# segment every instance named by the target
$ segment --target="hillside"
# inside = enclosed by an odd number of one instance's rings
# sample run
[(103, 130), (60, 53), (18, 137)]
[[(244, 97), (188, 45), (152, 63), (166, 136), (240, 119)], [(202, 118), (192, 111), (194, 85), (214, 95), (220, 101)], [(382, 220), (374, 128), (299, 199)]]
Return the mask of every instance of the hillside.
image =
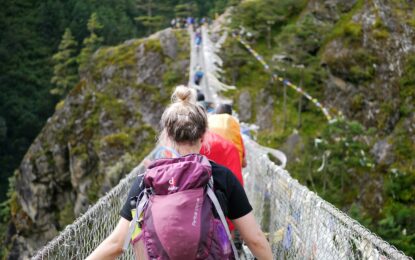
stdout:
[(242, 120), (257, 124), (260, 128), (258, 139), (262, 144), (283, 150), (289, 156), (288, 171), (305, 185), (355, 218), (385, 239), (410, 255), (415, 255), (415, 217), (415, 155), (414, 70), (415, 60), (414, 43), (415, 37), (414, 4), (406, 1), (296, 1), (245, 1), (233, 11), (230, 28), (244, 32), (243, 36), (259, 54), (263, 55), (273, 72), (302, 87), (327, 107), (332, 115), (337, 117), (337, 122), (329, 124), (322, 113), (314, 104), (287, 87), (287, 97), (284, 102), (284, 85), (273, 80), (258, 61), (234, 38), (228, 38), (222, 55), (225, 59), (226, 79), (237, 86), (237, 90), (228, 94), (235, 102)]
[(11, 223), (8, 236), (10, 259), (23, 258), (53, 238), (61, 230), (83, 212), (100, 197), (107, 192), (139, 162), (149, 152), (156, 142), (156, 130), (165, 104), (169, 101), (171, 89), (174, 85), (186, 83), (187, 78), (185, 72), (189, 65), (189, 40), (185, 31), (175, 31), (167, 29), (145, 39), (131, 40), (117, 46), (99, 49), (94, 55), (88, 73), (63, 101), (56, 106), (56, 111), (44, 127), (27, 152), (19, 168), (15, 173), (14, 190), (11, 196)]

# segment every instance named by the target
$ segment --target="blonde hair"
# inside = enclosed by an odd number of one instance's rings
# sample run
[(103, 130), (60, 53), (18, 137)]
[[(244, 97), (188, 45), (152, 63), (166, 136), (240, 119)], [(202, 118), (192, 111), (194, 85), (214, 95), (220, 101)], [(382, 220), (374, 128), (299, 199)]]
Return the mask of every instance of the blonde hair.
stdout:
[(203, 108), (196, 104), (196, 91), (190, 88), (182, 85), (177, 87), (172, 95), (172, 103), (164, 112), (161, 119), (161, 127), (162, 129), (160, 139), (162, 140), (167, 137), (171, 141), (178, 144), (183, 143), (193, 144), (202, 137), (207, 130), (208, 122), (206, 113)]

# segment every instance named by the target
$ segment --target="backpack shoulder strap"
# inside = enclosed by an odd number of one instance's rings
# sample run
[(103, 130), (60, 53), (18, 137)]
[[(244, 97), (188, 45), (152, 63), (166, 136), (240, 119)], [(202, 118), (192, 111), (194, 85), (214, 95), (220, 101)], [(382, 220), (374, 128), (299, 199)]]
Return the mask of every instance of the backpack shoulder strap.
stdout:
[(147, 191), (143, 190), (144, 193), (140, 201), (137, 206), (136, 213), (133, 219), (130, 223), (129, 229), (126, 237), (124, 241), (123, 247), (123, 251), (125, 251), (127, 249), (131, 239), (131, 237), (134, 231), (135, 227), (135, 226), (139, 220), (140, 217), (148, 201), (148, 196)]
[(207, 187), (207, 194), (211, 200), (221, 220), (221, 221), (225, 228), (229, 240), (231, 244), (235, 259), (238, 260), (239, 260), (239, 257), (235, 246), (232, 239), (226, 219), (222, 210), (219, 202), (214, 192), (211, 187), (211, 182), (213, 182), (213, 180), (211, 177), (211, 181)]

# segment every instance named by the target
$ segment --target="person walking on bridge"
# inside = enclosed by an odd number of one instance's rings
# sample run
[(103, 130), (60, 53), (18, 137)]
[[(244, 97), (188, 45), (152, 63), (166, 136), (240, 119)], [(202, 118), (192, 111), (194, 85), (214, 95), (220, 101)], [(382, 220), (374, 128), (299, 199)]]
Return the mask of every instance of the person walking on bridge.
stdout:
[[(149, 167), (145, 174), (138, 177), (133, 184), (126, 201), (120, 213), (121, 217), (113, 232), (97, 247), (87, 259), (114, 259), (122, 253), (125, 238), (129, 238), (131, 221), (132, 227), (139, 226), (137, 233), (137, 238), (138, 250), (144, 251), (146, 257), (141, 259), (170, 259), (174, 260), (185, 259), (233, 259), (229, 252), (236, 251), (230, 247), (226, 237), (230, 237), (229, 231), (223, 233), (223, 227), (227, 227), (224, 215), (231, 220), (256, 258), (269, 260), (273, 258), (270, 246), (254, 217), (250, 203), (241, 184), (230, 170), (207, 159), (199, 154), (208, 125), (207, 115), (204, 109), (197, 104), (194, 90), (184, 86), (178, 86), (172, 96), (173, 103), (163, 112), (161, 123), (160, 143), (175, 152), (176, 158), (155, 160)], [(202, 183), (206, 180), (210, 180), (207, 189), (185, 189), (181, 185), (183, 180), (198, 184)], [(184, 197), (195, 193), (204, 195), (196, 200), (196, 204), (188, 204)], [(222, 239), (206, 241), (213, 235), (207, 231), (221, 232)], [(132, 205), (132, 199), (139, 200), (135, 215), (131, 214), (136, 205)], [(152, 190), (164, 195), (150, 195), (149, 200), (144, 200)], [(172, 198), (177, 195), (178, 200), (170, 200), (171, 203), (161, 204), (167, 198)], [(214, 193), (220, 192), (224, 196), (213, 196), (211, 186), (213, 186)], [(220, 257), (216, 252), (227, 249), (221, 253), (228, 257)], [(221, 221), (214, 220), (215, 213), (220, 216)], [(178, 205), (177, 209), (171, 210), (171, 204)], [(193, 232), (198, 232), (198, 236), (187, 236)], [(202, 221), (208, 215), (210, 222)], [(155, 232), (161, 236), (156, 237), (152, 236)], [(153, 214), (159, 204), (157, 214)], [(200, 211), (208, 208), (212, 211)], [(191, 216), (182, 215), (188, 212)], [(207, 192), (210, 200), (205, 197)], [(146, 211), (140, 211), (146, 206)], [(160, 219), (161, 214), (166, 219)], [(140, 200), (139, 194), (143, 196)], [(216, 211), (213, 210), (214, 203)]]
[(195, 35), (195, 42), (196, 48), (196, 52), (199, 53), (201, 44), (202, 44), (202, 37), (201, 28), (197, 28)]
[(208, 119), (209, 123), (209, 129), (213, 132), (220, 135), (235, 144), (238, 149), (240, 157), (242, 167), (246, 167), (247, 163), (245, 153), (245, 149), (239, 123), (237, 119), (232, 116), (232, 106), (229, 104), (219, 104), (215, 109), (215, 114), (210, 115)]
[(199, 66), (197, 66), (196, 69), (194, 76), (194, 83), (198, 86), (199, 86), (201, 82), (204, 75), (204, 73), (201, 67)]

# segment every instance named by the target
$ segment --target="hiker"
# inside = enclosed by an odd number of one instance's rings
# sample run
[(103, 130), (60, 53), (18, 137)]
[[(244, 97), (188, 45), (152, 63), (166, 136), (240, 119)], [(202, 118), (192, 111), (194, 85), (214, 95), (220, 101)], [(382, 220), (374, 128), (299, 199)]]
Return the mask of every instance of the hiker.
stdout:
[(205, 109), (205, 111), (209, 114), (214, 113), (215, 108), (213, 103), (211, 102), (206, 101), (205, 98), (204, 94), (201, 91), (197, 90), (197, 104)]
[(213, 114), (215, 110), (215, 106), (213, 102), (206, 101), (205, 99), (201, 100), (198, 100), (197, 104), (204, 108), (208, 115), (211, 114)]
[[(209, 161), (203, 156), (199, 154), (208, 123), (205, 111), (197, 105), (194, 90), (184, 86), (178, 86), (172, 96), (173, 103), (164, 111), (161, 120), (161, 131), (159, 139), (160, 144), (175, 152), (177, 158), (155, 160), (149, 167), (145, 174), (140, 176), (135, 180), (120, 214), (121, 218), (113, 231), (92, 253), (87, 259), (114, 259), (122, 253), (124, 241), (130, 241), (129, 230), (130, 221), (133, 227), (139, 227), (134, 232), (135, 237), (133, 247), (136, 251), (146, 254), (146, 258), (157, 259), (231, 259), (234, 251), (225, 238), (229, 238), (229, 234), (224, 223), (224, 215), (231, 219), (249, 248), (257, 259), (272, 259), (272, 254), (270, 246), (254, 217), (251, 206), (243, 188), (231, 171), (225, 167)], [(201, 194), (194, 203), (185, 203), (192, 194)], [(145, 204), (150, 189), (162, 196), (150, 195), (151, 203)], [(211, 181), (211, 175), (213, 179), (213, 189), (216, 196), (212, 195), (211, 185), (204, 185)], [(143, 215), (139, 214), (144, 207), (147, 207)], [(196, 186), (189, 186), (181, 185), (185, 182)], [(216, 212), (221, 220), (214, 218)], [(171, 210), (174, 205), (181, 206)], [(138, 198), (138, 194), (142, 194), (142, 198)], [(176, 196), (176, 200), (168, 199)], [(132, 210), (138, 211), (132, 215)], [(137, 203), (132, 203), (135, 198)]]
[(203, 108), (207, 111), (208, 105), (208, 104), (205, 100), (205, 95), (199, 90), (197, 90), (197, 104)]
[(177, 19), (175, 18), (173, 18), (170, 23), (170, 24), (173, 29), (176, 28)]
[[(209, 159), (221, 165), (225, 166), (232, 171), (237, 178), (243, 187), (243, 182), (241, 162), (239, 156), (239, 151), (237, 147), (230, 141), (220, 135), (215, 133), (212, 131), (208, 131), (205, 135), (203, 140), (202, 147), (200, 153), (204, 155)], [(203, 93), (197, 90), (197, 102), (205, 101)], [(202, 105), (205, 109), (207, 108)]]
[(187, 26), (193, 26), (194, 22), (194, 18), (189, 16), (188, 18), (187, 16), (186, 22)]
[[(200, 149), (200, 154), (205, 155), (209, 160), (213, 161), (218, 164), (227, 167), (233, 173), (243, 187), (243, 180), (241, 162), (239, 158), (239, 152), (235, 145), (221, 136), (212, 132), (213, 131), (208, 131), (204, 136), (201, 151)], [(232, 235), (234, 235), (234, 226), (232, 222), (227, 218), (227, 222)]]
[(242, 167), (246, 167), (247, 163), (245, 154), (245, 150), (240, 128), (239, 122), (236, 118), (232, 116), (232, 106), (229, 104), (219, 104), (215, 109), (215, 114), (210, 115), (208, 119), (209, 121), (209, 129), (213, 132), (218, 134), (235, 144), (238, 149), (240, 156), (241, 163)]
[(204, 75), (204, 72), (203, 72), (201, 67), (199, 66), (197, 66), (196, 71), (194, 75), (194, 83), (199, 86)]
[(205, 155), (208, 159), (226, 167), (231, 170), (231, 171), (243, 187), (243, 182), (241, 162), (239, 156), (239, 152), (236, 146), (231, 142), (219, 135), (209, 130), (205, 135), (203, 140), (202, 147), (199, 154)]
[(205, 97), (203, 93), (204, 92), (199, 91), (201, 90), (196, 90), (197, 92), (197, 99), (198, 103), (200, 101), (205, 101)]
[(198, 28), (195, 34), (195, 41), (196, 47), (199, 47), (201, 45), (202, 41), (202, 36), (200, 28)]

